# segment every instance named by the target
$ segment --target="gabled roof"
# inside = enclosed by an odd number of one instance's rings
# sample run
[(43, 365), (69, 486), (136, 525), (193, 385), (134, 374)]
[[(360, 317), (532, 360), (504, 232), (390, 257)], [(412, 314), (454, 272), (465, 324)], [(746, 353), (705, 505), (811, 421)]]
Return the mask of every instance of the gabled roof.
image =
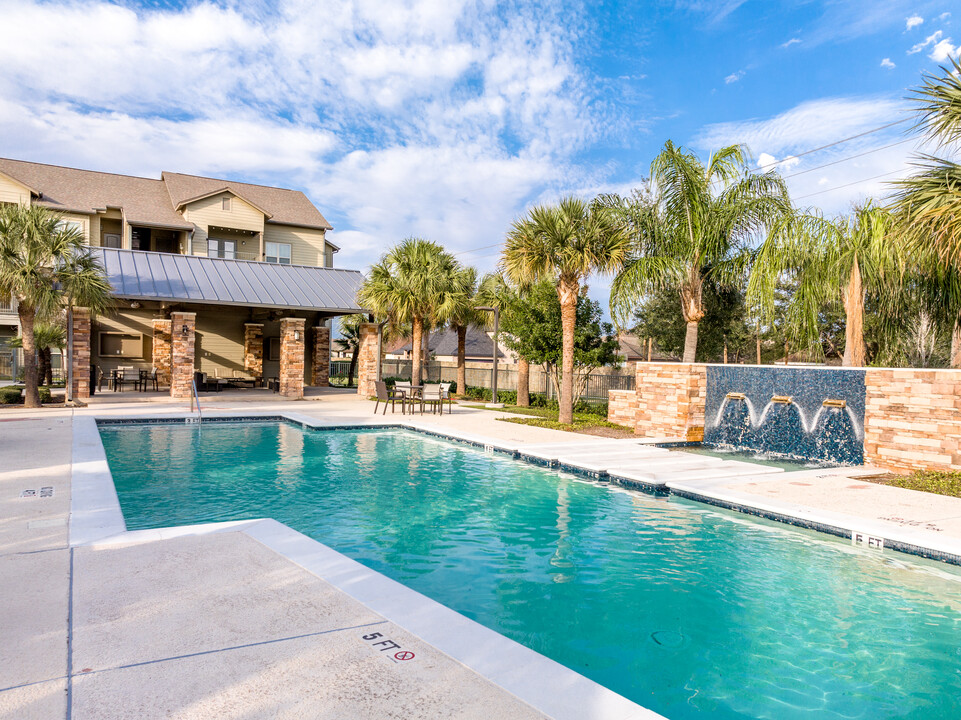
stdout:
[(265, 219), (269, 219), (273, 216), (268, 212), (234, 190), (229, 186), (226, 185), (196, 197), (183, 200), (177, 204), (177, 210), (185, 206), (212, 196), (227, 192), (234, 196), (239, 198), (265, 215)]
[[(465, 339), (465, 356), (470, 358), (491, 359), (494, 346), (491, 338), (485, 331), (470, 326), (467, 331)], [(457, 356), (457, 336), (456, 331), (448, 329), (441, 332), (435, 332), (430, 334), (428, 347), (431, 354), (442, 356)], [(400, 354), (410, 353), (413, 348), (409, 340), (405, 345), (390, 352)], [(505, 357), (503, 353), (498, 348), (498, 357)]]
[(161, 176), (166, 185), (172, 205), (177, 208), (188, 201), (226, 190), (230, 191), (269, 215), (268, 222), (274, 223), (309, 227), (327, 230), (332, 229), (331, 225), (303, 193), (299, 191), (170, 172), (164, 171)]
[(0, 172), (29, 187), (41, 197), (32, 202), (55, 210), (92, 214), (110, 207), (122, 207), (128, 223), (161, 226), (189, 230), (193, 228), (171, 205), (167, 191), (162, 181), (139, 177), (113, 174), (0, 158)]
[(363, 313), (355, 298), (364, 278), (359, 271), (223, 259), (165, 253), (103, 248), (92, 248), (105, 267), (114, 297), (131, 300), (151, 300), (345, 313)]

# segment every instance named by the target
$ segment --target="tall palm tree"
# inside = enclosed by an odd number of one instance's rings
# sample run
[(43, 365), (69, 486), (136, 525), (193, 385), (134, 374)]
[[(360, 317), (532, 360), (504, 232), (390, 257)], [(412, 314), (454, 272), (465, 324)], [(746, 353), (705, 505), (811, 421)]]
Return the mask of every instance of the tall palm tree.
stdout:
[(798, 283), (788, 311), (788, 321), (798, 341), (807, 345), (819, 336), (818, 317), (824, 305), (841, 300), (845, 314), (845, 346), (842, 363), (846, 366), (863, 366), (867, 360), (864, 336), (864, 310), (867, 290), (880, 294), (891, 284), (899, 282), (900, 262), (897, 244), (892, 241), (893, 218), (890, 212), (869, 202), (856, 208), (852, 216), (833, 220), (814, 212), (789, 217), (779, 224), (758, 250), (748, 287), (748, 299), (769, 315), (773, 310), (774, 287), (784, 274), (791, 274)]
[(93, 313), (101, 312), (109, 306), (110, 287), (103, 268), (86, 247), (81, 231), (63, 223), (61, 215), (40, 206), (6, 205), (0, 208), (0, 298), (17, 300), (24, 358), (25, 407), (39, 407), (38, 370), (35, 336), (35, 321), (56, 317), (67, 302), (88, 307)]
[(416, 385), (421, 382), (422, 337), (425, 325), (430, 326), (449, 312), (453, 304), (452, 278), (457, 266), (456, 260), (437, 243), (418, 238), (408, 238), (389, 251), (372, 268), (359, 293), (361, 304), (383, 319), (394, 325), (410, 323), (412, 327), (412, 380)]
[(589, 203), (574, 197), (567, 197), (554, 206), (535, 206), (525, 219), (515, 222), (508, 234), (500, 265), (513, 283), (527, 285), (549, 277), (555, 282), (561, 307), (562, 333), (562, 375), (559, 404), (559, 423), (570, 424), (573, 420), (574, 339), (577, 301), (583, 283), (591, 274), (616, 272), (622, 266), (629, 244), (623, 225), (609, 210), (598, 203)]
[(750, 247), (781, 218), (791, 213), (791, 205), (785, 184), (777, 172), (749, 173), (747, 149), (740, 145), (727, 146), (714, 153), (705, 164), (693, 153), (668, 141), (651, 165), (651, 196), (637, 194), (626, 200), (611, 195), (603, 200), (624, 218), (632, 234), (632, 248), (624, 267), (612, 283), (611, 298), (612, 315), (621, 324), (626, 323), (637, 303), (655, 289), (667, 287), (678, 291), (686, 331), (683, 362), (695, 362), (698, 324), (705, 314), (703, 289), (706, 282), (727, 286), (740, 282), (750, 261)]
[[(514, 334), (515, 319), (517, 312), (522, 312), (518, 306), (520, 294), (523, 290), (510, 284), (503, 273), (488, 273), (481, 281), (478, 293), (478, 304), (497, 308), (500, 313), (500, 319), (501, 331), (509, 334)], [(521, 353), (517, 353), (517, 405), (526, 407), (530, 405), (530, 364), (528, 358)]]
[(461, 394), (466, 393), (466, 335), (469, 327), (481, 327), (486, 325), (487, 320), (486, 313), (476, 310), (476, 306), (481, 304), (478, 299), (478, 286), (476, 269), (468, 266), (459, 266), (454, 273), (452, 279), (453, 308), (446, 317), (457, 336), (457, 391)]

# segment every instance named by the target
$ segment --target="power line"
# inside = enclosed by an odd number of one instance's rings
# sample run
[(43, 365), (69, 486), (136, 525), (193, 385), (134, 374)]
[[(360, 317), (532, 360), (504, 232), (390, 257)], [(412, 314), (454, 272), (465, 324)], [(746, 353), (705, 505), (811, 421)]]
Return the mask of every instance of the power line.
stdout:
[(834, 161), (794, 173), (781, 177), (785, 180), (838, 164), (867, 155), (886, 149), (910, 142), (914, 142), (915, 138), (907, 138), (907, 139), (892, 143), (869, 150)]
[(454, 253), (452, 255), (471, 254), (476, 251), (495, 247), (499, 247), (502, 243), (497, 243), (489, 245), (480, 247)]
[(811, 197), (836, 190), (841, 189), (862, 183), (899, 173), (903, 171), (903, 169), (899, 169), (885, 173), (838, 186), (822, 190), (795, 198), (795, 200), (799, 200)]
[(763, 170), (774, 167), (790, 160), (808, 155), (853, 140), (908, 121), (911, 118), (903, 118), (900, 120), (894, 121), (886, 124), (830, 143), (807, 151), (790, 156), (778, 161), (759, 166), (759, 168)]

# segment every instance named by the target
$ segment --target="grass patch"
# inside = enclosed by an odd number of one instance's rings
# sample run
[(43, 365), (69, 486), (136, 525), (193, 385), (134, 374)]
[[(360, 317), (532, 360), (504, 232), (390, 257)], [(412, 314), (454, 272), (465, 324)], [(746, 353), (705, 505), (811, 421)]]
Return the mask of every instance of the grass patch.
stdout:
[[(537, 427), (585, 434), (600, 435), (611, 437), (633, 437), (634, 433), (630, 428), (607, 421), (605, 417), (598, 414), (586, 412), (577, 412), (573, 414), (573, 424), (563, 424), (558, 421), (558, 410), (552, 408), (517, 406), (510, 405), (503, 408), (493, 408), (494, 411), (531, 416), (526, 418), (497, 418), (501, 421)], [(480, 409), (489, 409), (482, 405), (469, 405), (469, 407)]]
[(866, 478), (876, 483), (937, 494), (961, 498), (961, 472), (933, 471), (918, 471), (911, 475), (901, 476), (883, 476), (875, 478)]

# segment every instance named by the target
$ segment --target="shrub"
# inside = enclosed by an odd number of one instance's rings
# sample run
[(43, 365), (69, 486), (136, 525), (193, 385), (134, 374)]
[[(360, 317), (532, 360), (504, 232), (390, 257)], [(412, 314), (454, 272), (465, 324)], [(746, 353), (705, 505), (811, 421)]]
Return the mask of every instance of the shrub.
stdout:
[(13, 386), (0, 388), (0, 404), (18, 404), (22, 402), (22, 393), (21, 388)]
[(40, 386), (38, 389), (41, 403), (52, 403), (52, 394), (50, 388), (45, 386)]

